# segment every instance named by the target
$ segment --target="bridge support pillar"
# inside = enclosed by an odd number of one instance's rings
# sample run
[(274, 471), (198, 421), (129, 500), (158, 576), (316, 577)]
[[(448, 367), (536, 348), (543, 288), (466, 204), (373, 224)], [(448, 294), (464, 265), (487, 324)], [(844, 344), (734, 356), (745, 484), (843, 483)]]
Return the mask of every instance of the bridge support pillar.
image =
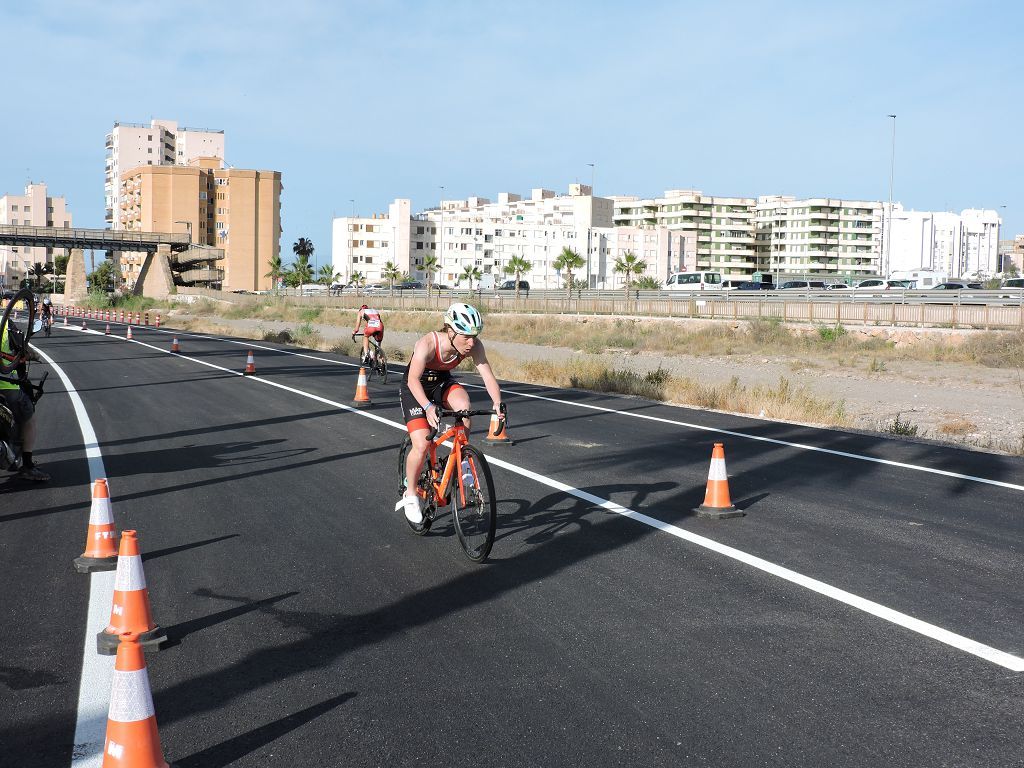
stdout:
[(162, 299), (177, 292), (170, 267), (170, 258), (171, 250), (169, 245), (158, 245), (155, 253), (151, 252), (147, 254), (134, 288), (134, 294), (158, 299)]
[(83, 248), (71, 248), (66, 271), (64, 296), (65, 303), (72, 304), (78, 301), (84, 301), (88, 292)]

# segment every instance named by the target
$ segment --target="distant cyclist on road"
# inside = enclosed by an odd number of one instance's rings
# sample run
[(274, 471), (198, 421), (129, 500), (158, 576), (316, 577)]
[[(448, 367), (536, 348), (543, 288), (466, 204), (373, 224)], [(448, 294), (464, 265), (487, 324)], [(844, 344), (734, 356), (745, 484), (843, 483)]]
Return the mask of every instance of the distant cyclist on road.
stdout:
[(52, 323), (53, 313), (53, 309), (51, 301), (49, 297), (43, 299), (41, 306), (41, 316), (44, 326)]
[(422, 336), (416, 343), (400, 389), (401, 408), (412, 442), (406, 461), (406, 492), (395, 511), (403, 510), (410, 523), (419, 524), (423, 519), (420, 500), (416, 494), (416, 481), (421, 471), (427, 448), (429, 431), (438, 427), (437, 407), (442, 406), (451, 410), (466, 410), (470, 408), (470, 400), (466, 391), (450, 374), (466, 358), (472, 359), (492, 401), (495, 412), (499, 412), (502, 404), (501, 390), (488, 362), (483, 344), (478, 337), (483, 328), (483, 320), (477, 309), (465, 303), (453, 303), (445, 313), (442, 329)]
[(371, 354), (369, 341), (371, 337), (375, 338), (378, 345), (382, 345), (384, 334), (384, 324), (378, 310), (372, 309), (365, 304), (360, 307), (357, 313), (357, 324), (353, 332), (353, 338), (365, 321), (365, 326), (362, 344), (363, 350), (360, 361), (362, 365), (369, 365), (374, 358)]

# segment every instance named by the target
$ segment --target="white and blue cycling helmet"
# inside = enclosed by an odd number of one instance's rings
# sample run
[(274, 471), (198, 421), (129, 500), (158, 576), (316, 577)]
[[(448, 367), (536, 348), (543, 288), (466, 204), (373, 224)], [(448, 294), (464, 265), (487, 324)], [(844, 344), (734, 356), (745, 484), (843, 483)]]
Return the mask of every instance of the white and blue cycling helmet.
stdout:
[(479, 335), (483, 329), (483, 320), (478, 310), (472, 306), (464, 303), (453, 303), (444, 314), (444, 323), (460, 334), (474, 337)]

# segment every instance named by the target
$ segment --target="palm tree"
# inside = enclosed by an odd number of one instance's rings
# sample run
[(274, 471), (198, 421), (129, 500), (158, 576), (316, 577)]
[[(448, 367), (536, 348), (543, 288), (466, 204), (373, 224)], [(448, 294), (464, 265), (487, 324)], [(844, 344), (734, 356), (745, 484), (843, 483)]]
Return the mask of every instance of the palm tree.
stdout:
[(429, 296), (434, 273), (440, 269), (440, 264), (436, 256), (432, 255), (428, 255), (423, 259), (423, 263), (421, 269), (426, 273), (426, 285), (428, 296)]
[(325, 264), (319, 268), (319, 283), (329, 285), (334, 281), (336, 274), (333, 269), (333, 265)]
[(624, 255), (616, 259), (614, 267), (614, 272), (624, 274), (625, 278), (624, 288), (627, 299), (631, 281), (631, 275), (640, 273), (646, 270), (647, 266), (646, 262), (640, 259), (631, 251), (627, 251)]
[(313, 269), (310, 265), (310, 260), (315, 250), (314, 244), (309, 239), (300, 237), (293, 245), (292, 249), (296, 256), (294, 270), (299, 278), (300, 291), (301, 286), (309, 282), (312, 278)]
[(37, 261), (28, 272), (34, 277), (34, 286), (37, 287), (41, 286), (43, 278), (47, 273), (45, 265)]
[(463, 271), (459, 277), (459, 283), (464, 278), (468, 280), (469, 284), (469, 290), (472, 291), (473, 280), (479, 280), (483, 274), (481, 272), (476, 266), (469, 265), (464, 267)]
[(367, 278), (360, 272), (357, 271), (352, 273), (350, 281), (356, 288), (357, 297), (361, 295), (361, 289), (365, 285)]
[(284, 276), (284, 269), (280, 255), (276, 254), (268, 261), (269, 271), (263, 276), (266, 277), (271, 278), (273, 289), (277, 290), (279, 280)]
[(389, 289), (393, 292), (394, 285), (397, 280), (401, 279), (403, 274), (397, 265), (392, 261), (388, 261), (385, 265), (381, 275), (389, 281)]
[(510, 275), (514, 275), (515, 283), (515, 299), (519, 300), (521, 277), (532, 269), (532, 263), (521, 256), (513, 256), (504, 268), (504, 273)]
[(577, 252), (565, 246), (551, 265), (558, 271), (565, 271), (567, 275), (566, 282), (567, 291), (570, 299), (573, 287), (573, 272), (583, 267), (585, 262), (582, 256)]

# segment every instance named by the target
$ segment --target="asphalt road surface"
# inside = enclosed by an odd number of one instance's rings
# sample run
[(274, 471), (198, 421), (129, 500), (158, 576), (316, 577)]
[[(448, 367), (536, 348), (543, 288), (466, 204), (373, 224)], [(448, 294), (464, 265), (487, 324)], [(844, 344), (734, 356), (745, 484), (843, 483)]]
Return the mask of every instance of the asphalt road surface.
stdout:
[[(100, 454), (119, 530), (138, 529), (154, 616), (173, 642), (146, 658), (164, 754), (180, 768), (207, 766), (1009, 766), (1024, 765), (1024, 504), (1024, 460), (685, 409), (630, 398), (524, 385), (506, 387), (514, 447), (488, 447), (499, 503), (498, 536), (489, 562), (475, 566), (462, 553), (447, 516), (425, 537), (413, 536), (397, 512), (398, 383), (371, 384), (372, 408), (351, 411), (357, 371), (351, 358), (181, 333), (182, 355), (169, 355), (170, 333), (134, 328), (135, 341), (59, 327), (38, 343), (77, 391), (98, 440), (91, 465), (73, 401), (54, 372), (40, 406), (37, 460), (55, 479), (43, 487), (0, 477), (0, 535), (4, 586), (0, 630), (0, 766), (98, 765), (97, 747), (81, 735), (106, 725), (79, 702), (108, 696), (91, 674), (114, 663), (90, 652), (89, 607), (106, 582), (71, 568), (84, 546), (91, 477)], [(698, 518), (714, 442), (725, 443), (732, 498), (747, 516), (726, 521)], [(256, 349), (257, 377), (239, 377), (249, 347)], [(487, 434), (483, 419), (474, 425), (474, 440)], [(485, 393), (471, 389), (476, 404), (487, 407)]]

